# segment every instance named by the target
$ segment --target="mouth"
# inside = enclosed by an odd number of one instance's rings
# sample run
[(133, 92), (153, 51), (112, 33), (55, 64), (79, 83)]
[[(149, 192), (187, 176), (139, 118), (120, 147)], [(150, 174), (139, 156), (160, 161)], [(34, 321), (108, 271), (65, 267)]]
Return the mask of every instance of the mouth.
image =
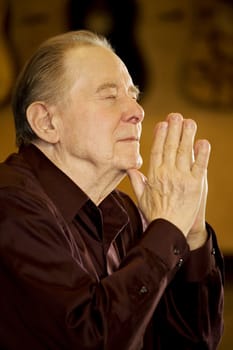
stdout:
[(139, 137), (125, 137), (127, 138), (120, 139), (119, 142), (139, 142), (140, 141)]

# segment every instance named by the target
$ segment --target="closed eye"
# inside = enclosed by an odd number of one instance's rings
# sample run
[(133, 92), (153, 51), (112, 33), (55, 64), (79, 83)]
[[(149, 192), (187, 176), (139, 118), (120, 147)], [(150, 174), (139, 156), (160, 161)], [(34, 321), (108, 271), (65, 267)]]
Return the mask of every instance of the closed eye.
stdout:
[(117, 97), (118, 89), (116, 85), (117, 84), (109, 83), (105, 83), (101, 85), (97, 88), (97, 91), (96, 91), (100, 98), (105, 99), (115, 99)]
[(108, 99), (116, 99), (117, 97), (117, 95), (109, 95), (105, 97)]

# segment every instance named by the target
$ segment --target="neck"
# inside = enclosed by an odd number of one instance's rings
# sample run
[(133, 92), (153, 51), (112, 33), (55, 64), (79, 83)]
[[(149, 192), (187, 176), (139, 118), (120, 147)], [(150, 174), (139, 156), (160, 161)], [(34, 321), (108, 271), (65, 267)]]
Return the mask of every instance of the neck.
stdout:
[(118, 185), (123, 179), (126, 175), (125, 171), (114, 170), (111, 168), (98, 167), (98, 166), (92, 163), (85, 160), (58, 156), (54, 151), (52, 146), (45, 147), (39, 143), (35, 143), (35, 146), (39, 148), (51, 162), (52, 162), (73, 181), (76, 185), (80, 187), (96, 205), (99, 205)]
[(80, 188), (87, 194), (96, 205), (98, 205), (115, 189), (125, 176), (127, 174), (124, 172), (122, 172), (117, 175), (114, 176), (114, 175), (107, 172), (105, 174), (104, 172), (97, 174), (96, 170), (94, 173), (94, 177), (90, 178), (88, 182), (86, 180), (84, 184), (80, 184), (80, 182), (77, 183)]

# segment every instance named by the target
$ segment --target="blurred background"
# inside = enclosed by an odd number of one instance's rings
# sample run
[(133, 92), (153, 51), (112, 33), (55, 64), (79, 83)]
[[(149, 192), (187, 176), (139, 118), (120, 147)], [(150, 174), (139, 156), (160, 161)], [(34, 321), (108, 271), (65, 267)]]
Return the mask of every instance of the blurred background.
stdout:
[[(13, 120), (10, 107), (10, 97), (17, 74), (31, 54), (44, 39), (68, 30), (87, 29), (103, 34), (109, 38), (116, 52), (126, 64), (134, 80), (142, 92), (141, 102), (145, 110), (146, 116), (143, 126), (142, 144), (141, 148), (144, 160), (143, 170), (146, 174), (154, 124), (165, 117), (169, 112), (180, 112), (187, 118), (194, 118), (198, 124), (198, 138), (206, 138), (210, 140), (212, 148), (209, 170), (209, 190), (207, 218), (217, 232), (219, 243), (224, 255), (226, 270), (225, 303), (225, 331), (220, 350), (233, 350), (233, 215), (230, 211), (233, 207), (233, 51), (233, 0), (88, 0), (0, 0), (0, 161), (4, 160), (10, 152), (16, 151)], [(127, 179), (119, 187), (135, 198)]]

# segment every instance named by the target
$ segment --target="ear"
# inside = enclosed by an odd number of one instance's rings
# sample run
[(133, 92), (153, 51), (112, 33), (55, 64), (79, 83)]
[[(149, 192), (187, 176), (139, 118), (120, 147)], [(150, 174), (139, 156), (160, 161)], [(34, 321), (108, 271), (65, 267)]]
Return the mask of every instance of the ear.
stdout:
[(57, 143), (59, 139), (59, 135), (58, 131), (56, 127), (56, 123), (53, 123), (53, 111), (52, 111), (47, 107), (45, 103), (38, 101), (37, 102), (33, 102), (27, 109), (26, 113), (28, 122), (30, 125), (32, 129), (38, 137), (42, 140), (52, 144)]

